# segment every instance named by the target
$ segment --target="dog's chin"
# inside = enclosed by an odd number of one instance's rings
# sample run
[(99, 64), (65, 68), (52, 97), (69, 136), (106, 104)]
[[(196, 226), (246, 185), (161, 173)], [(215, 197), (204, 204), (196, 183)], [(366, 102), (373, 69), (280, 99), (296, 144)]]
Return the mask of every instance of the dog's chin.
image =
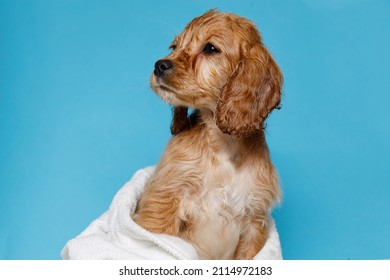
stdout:
[(172, 106), (180, 106), (180, 102), (177, 99), (175, 90), (168, 86), (156, 81), (155, 79), (152, 79), (150, 84), (153, 91), (165, 102)]

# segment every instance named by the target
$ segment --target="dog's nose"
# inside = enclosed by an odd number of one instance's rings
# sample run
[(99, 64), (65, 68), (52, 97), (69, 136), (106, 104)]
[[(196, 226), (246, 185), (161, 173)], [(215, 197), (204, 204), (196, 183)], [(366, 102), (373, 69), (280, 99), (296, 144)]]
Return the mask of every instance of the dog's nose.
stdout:
[(158, 77), (161, 77), (165, 72), (173, 67), (173, 65), (171, 61), (170, 60), (166, 60), (162, 59), (164, 60), (158, 60), (155, 64), (154, 74)]

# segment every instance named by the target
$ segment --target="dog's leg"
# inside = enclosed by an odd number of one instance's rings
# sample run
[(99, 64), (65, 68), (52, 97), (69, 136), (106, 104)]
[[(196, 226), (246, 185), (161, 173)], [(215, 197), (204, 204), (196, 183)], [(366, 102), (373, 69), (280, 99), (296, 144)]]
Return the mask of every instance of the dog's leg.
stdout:
[(256, 220), (248, 225), (246, 231), (241, 234), (239, 242), (234, 255), (234, 259), (253, 259), (258, 252), (262, 249), (268, 237), (268, 229), (266, 224), (262, 221)]
[(180, 220), (178, 214), (180, 199), (179, 201), (180, 194), (172, 191), (162, 191), (158, 188), (151, 188), (146, 190), (139, 202), (133, 218), (135, 222), (145, 229), (155, 233), (162, 233), (174, 235), (178, 235), (183, 227), (181, 219)]

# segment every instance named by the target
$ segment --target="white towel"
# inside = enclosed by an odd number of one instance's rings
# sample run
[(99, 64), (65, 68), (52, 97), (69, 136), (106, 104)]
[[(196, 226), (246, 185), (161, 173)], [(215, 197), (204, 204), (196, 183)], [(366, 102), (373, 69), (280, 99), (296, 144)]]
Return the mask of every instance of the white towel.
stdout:
[[(118, 260), (131, 259), (135, 260), (148, 259), (198, 259), (198, 256), (193, 246), (180, 238), (164, 234), (158, 234), (152, 233), (142, 228), (132, 220), (130, 215), (135, 211), (137, 202), (144, 188), (146, 181), (153, 172), (155, 167), (147, 167), (136, 172), (130, 181), (125, 184), (118, 192), (114, 198), (108, 210), (101, 216), (90, 224), (81, 234), (67, 242), (61, 253), (62, 259), (90, 259), (94, 260), (105, 259)], [(263, 260), (278, 260), (282, 259), (282, 253), (278, 233), (272, 217), (269, 224), (270, 228), (270, 235), (263, 249), (256, 255), (254, 259)]]

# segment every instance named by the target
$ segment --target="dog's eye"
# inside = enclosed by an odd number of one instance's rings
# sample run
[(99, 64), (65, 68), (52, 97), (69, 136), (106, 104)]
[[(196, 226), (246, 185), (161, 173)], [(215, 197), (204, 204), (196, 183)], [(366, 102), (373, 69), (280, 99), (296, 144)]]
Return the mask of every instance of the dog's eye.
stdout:
[(210, 43), (208, 43), (204, 46), (203, 51), (203, 53), (209, 55), (219, 53), (219, 51), (215, 46)]
[(171, 44), (173, 45), (170, 45), (169, 50), (170, 48), (173, 52), (175, 50), (177, 46), (175, 44)]

